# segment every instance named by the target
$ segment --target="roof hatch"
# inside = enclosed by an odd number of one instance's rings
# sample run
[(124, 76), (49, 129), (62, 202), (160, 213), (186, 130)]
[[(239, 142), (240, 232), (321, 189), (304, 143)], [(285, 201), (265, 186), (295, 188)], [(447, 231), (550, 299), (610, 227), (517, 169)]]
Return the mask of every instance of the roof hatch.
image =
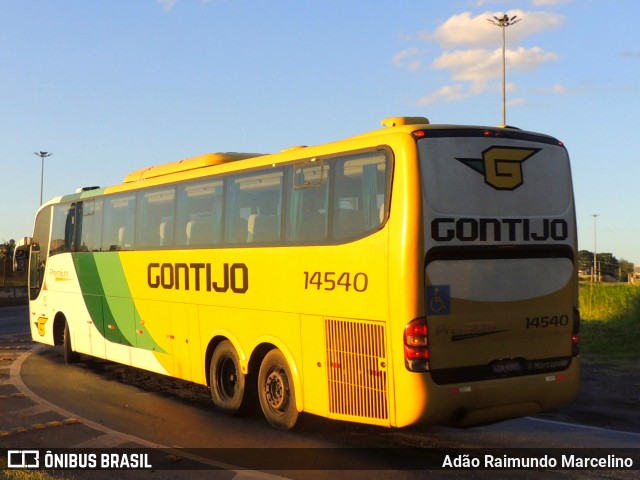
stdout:
[(124, 183), (128, 183), (190, 170), (212, 166), (239, 160), (257, 157), (263, 154), (249, 153), (226, 152), (224, 153), (212, 153), (156, 166), (149, 167), (134, 171), (125, 177)]
[(381, 124), (386, 127), (392, 127), (408, 125), (417, 125), (428, 124), (430, 123), (428, 119), (424, 117), (389, 117), (382, 120)]

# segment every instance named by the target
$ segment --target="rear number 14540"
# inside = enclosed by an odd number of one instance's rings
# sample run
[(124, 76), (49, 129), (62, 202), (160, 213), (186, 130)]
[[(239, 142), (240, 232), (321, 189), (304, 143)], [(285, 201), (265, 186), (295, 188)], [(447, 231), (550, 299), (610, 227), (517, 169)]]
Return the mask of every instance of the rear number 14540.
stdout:
[(368, 277), (366, 273), (362, 272), (353, 273), (347, 272), (312, 272), (304, 271), (305, 281), (305, 289), (325, 290), (328, 291), (338, 290), (362, 292), (366, 291), (368, 287)]
[(526, 322), (527, 329), (534, 328), (540, 328), (555, 327), (564, 326), (568, 325), (569, 321), (569, 317), (566, 315), (555, 315), (551, 316), (527, 317)]

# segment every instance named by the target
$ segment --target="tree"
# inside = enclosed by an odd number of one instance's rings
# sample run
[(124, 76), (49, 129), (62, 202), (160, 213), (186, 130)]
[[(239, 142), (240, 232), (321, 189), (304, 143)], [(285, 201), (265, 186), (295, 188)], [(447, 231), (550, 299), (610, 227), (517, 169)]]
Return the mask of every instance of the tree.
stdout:
[(0, 244), (0, 286), (26, 284), (26, 273), (13, 272), (13, 259), (16, 243), (14, 239), (11, 239)]
[(593, 265), (593, 253), (587, 250), (580, 250), (578, 253), (578, 261), (579, 269), (590, 272)]
[[(598, 277), (603, 281), (623, 281), (627, 278), (625, 274), (621, 274), (622, 271), (620, 263), (616, 257), (611, 253), (603, 252), (601, 253), (597, 253), (596, 257)], [(578, 254), (578, 261), (579, 269), (591, 273), (593, 267), (594, 257), (593, 252), (586, 250), (580, 250)], [(631, 272), (633, 269), (633, 265), (631, 264)]]
[(629, 281), (629, 276), (634, 270), (634, 265), (633, 263), (621, 258), (619, 262), (620, 270), (620, 281)]

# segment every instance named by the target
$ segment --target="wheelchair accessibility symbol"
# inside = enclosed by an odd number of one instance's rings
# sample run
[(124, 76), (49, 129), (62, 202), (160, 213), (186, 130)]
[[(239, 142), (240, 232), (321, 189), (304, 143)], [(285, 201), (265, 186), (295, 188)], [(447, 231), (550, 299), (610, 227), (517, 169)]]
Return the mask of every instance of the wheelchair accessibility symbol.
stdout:
[(427, 315), (447, 315), (451, 313), (450, 296), (450, 285), (435, 285), (427, 287)]

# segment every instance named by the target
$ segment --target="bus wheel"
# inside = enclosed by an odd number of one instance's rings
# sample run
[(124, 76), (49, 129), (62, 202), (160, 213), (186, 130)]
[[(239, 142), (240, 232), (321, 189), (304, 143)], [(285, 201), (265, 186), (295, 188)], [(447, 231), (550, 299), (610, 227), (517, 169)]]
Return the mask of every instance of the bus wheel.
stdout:
[(76, 352), (74, 352), (71, 344), (71, 340), (69, 328), (67, 323), (65, 322), (64, 334), (63, 341), (64, 355), (64, 359), (66, 364), (71, 364), (79, 362), (79, 354)]
[(241, 371), (237, 353), (231, 342), (225, 340), (218, 345), (213, 354), (210, 366), (210, 379), (211, 391), (214, 404), (218, 410), (229, 415), (233, 415), (239, 411), (242, 405), (245, 389), (245, 378)]
[(298, 412), (296, 408), (295, 393), (293, 386), (293, 378), (286, 360), (279, 350), (275, 349), (268, 352), (263, 360), (259, 370), (258, 385), (259, 400), (263, 412), (267, 420), (272, 426), (281, 430), (289, 430), (294, 427), (298, 417)]

